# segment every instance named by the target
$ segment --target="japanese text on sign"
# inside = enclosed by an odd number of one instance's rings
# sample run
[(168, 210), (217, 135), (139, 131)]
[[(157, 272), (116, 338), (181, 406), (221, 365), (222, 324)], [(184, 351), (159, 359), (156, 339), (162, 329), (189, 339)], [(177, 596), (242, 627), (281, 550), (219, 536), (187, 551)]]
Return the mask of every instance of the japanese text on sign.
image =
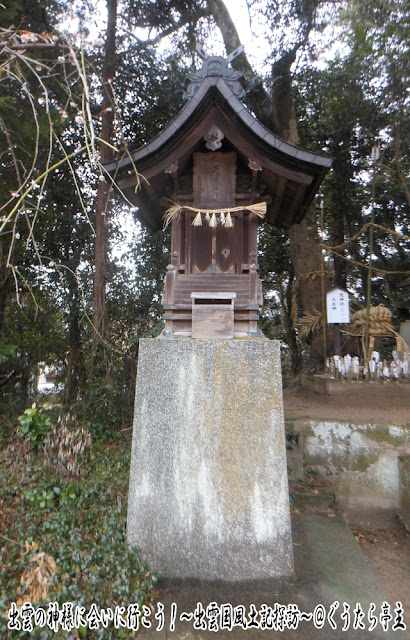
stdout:
[(327, 317), (327, 322), (330, 324), (338, 323), (343, 324), (350, 322), (349, 301), (349, 296), (348, 292), (342, 289), (336, 288), (329, 291), (326, 295)]

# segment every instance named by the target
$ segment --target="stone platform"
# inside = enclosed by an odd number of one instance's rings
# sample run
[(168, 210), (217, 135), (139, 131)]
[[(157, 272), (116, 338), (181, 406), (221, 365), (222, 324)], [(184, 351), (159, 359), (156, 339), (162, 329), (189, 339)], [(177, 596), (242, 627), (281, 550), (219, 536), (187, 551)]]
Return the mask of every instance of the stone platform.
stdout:
[(289, 508), (279, 344), (262, 338), (230, 340), (198, 340), (168, 337), (140, 340), (128, 512), (128, 542), (139, 547), (143, 558), (164, 577), (239, 582), (290, 576), (294, 572)]

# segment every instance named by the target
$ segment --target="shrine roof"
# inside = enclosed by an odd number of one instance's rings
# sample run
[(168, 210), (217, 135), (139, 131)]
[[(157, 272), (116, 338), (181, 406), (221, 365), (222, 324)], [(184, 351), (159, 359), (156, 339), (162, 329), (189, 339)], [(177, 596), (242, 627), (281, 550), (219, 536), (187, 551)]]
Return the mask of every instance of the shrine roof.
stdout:
[[(165, 208), (162, 199), (172, 181), (170, 174), (179, 170), (200, 146), (211, 127), (216, 126), (222, 133), (225, 140), (241, 157), (257, 164), (271, 200), (268, 208), (266, 221), (276, 226), (288, 228), (293, 224), (301, 221), (322, 181), (333, 162), (332, 158), (300, 148), (281, 139), (258, 121), (240, 100), (241, 92), (237, 72), (227, 68), (227, 61), (222, 58), (208, 58), (207, 62), (225, 63), (225, 76), (220, 72), (213, 75), (206, 71), (192, 76), (188, 92), (189, 100), (175, 119), (148, 143), (127, 156), (104, 165), (105, 170), (114, 177), (117, 191), (138, 209), (138, 216), (144, 224), (155, 230), (161, 228)], [(139, 180), (134, 170), (143, 176)]]

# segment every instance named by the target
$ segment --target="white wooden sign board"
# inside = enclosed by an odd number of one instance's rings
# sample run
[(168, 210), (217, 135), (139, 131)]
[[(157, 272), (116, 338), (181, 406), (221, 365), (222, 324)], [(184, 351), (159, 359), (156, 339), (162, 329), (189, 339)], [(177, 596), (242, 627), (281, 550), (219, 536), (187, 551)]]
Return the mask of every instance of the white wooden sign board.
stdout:
[(349, 296), (348, 292), (340, 288), (335, 288), (326, 293), (327, 319), (328, 324), (333, 324), (337, 323), (344, 324), (350, 323)]

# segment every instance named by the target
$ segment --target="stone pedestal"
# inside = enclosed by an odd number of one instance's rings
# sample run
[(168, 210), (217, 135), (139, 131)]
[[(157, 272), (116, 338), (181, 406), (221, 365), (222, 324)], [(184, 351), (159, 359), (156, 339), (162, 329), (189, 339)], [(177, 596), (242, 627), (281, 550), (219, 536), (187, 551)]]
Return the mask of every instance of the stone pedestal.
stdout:
[(189, 338), (160, 338), (140, 340), (128, 512), (128, 542), (139, 547), (144, 559), (163, 576), (174, 578), (195, 578), (205, 580), (246, 581), (292, 575), (293, 566), (280, 362), (279, 343), (263, 339), (213, 340), (196, 340)]

